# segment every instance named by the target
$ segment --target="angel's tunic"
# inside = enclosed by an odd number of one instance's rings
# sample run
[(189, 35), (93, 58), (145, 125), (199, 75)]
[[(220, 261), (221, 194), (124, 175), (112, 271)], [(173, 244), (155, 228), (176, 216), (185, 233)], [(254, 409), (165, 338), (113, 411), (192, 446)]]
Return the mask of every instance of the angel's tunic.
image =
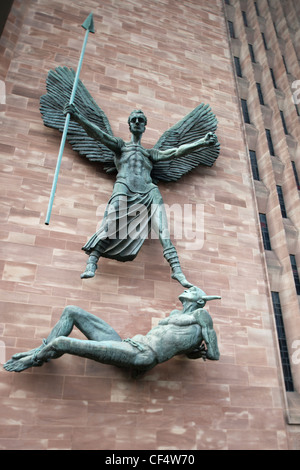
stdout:
[[(159, 189), (152, 181), (150, 174), (158, 153), (156, 149), (145, 149), (141, 146), (137, 149), (135, 145), (129, 143), (125, 143), (122, 139), (118, 139), (120, 152), (115, 162), (118, 173), (112, 195), (107, 205), (102, 222), (99, 228), (82, 248), (89, 255), (94, 252), (103, 257), (125, 262), (134, 260), (148, 235), (151, 229), (151, 220), (157, 210), (162, 206), (163, 202)], [(135, 168), (140, 166), (142, 167), (140, 178), (134, 177)], [(126, 164), (131, 158), (130, 167)]]

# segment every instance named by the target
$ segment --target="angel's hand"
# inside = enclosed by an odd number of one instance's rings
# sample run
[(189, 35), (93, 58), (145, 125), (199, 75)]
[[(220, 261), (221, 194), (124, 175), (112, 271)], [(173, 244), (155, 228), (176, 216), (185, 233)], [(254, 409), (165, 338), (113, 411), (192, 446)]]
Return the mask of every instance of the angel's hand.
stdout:
[(204, 138), (204, 141), (206, 145), (211, 146), (216, 144), (217, 142), (217, 137), (213, 132), (208, 132)]
[(78, 110), (74, 104), (66, 104), (63, 111), (65, 115), (70, 114), (70, 115), (72, 119), (76, 119), (79, 115), (79, 111)]

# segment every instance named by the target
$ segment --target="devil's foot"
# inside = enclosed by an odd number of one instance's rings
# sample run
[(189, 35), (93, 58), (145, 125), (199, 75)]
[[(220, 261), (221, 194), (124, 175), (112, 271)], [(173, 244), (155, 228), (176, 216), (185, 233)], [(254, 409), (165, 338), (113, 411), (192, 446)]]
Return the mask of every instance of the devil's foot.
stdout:
[(193, 287), (193, 284), (192, 284), (188, 281), (187, 280), (183, 273), (180, 271), (181, 272), (177, 272), (173, 273), (171, 277), (179, 282), (183, 287), (187, 287), (188, 288)]

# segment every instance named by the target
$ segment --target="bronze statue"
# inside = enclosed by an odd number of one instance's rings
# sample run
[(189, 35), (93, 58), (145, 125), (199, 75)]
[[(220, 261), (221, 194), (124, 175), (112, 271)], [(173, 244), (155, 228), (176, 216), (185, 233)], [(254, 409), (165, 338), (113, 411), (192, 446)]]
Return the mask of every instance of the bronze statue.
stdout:
[[(179, 297), (183, 306), (183, 310), (174, 310), (155, 327), (145, 335), (139, 334), (127, 339), (123, 340), (115, 330), (103, 320), (75, 306), (69, 306), (64, 309), (60, 319), (42, 345), (28, 352), (15, 354), (3, 367), (8, 371), (20, 372), (31, 367), (40, 366), (52, 359), (56, 359), (66, 353), (91, 359), (101, 363), (113, 365), (118, 367), (131, 369), (133, 377), (137, 377), (159, 364), (169, 360), (175, 356), (184, 354), (191, 359), (203, 358), (213, 360), (219, 360), (219, 352), (216, 333), (213, 327), (213, 322), (208, 312), (203, 308), (208, 300), (220, 299), (220, 296), (206, 296), (202, 290), (194, 286), (183, 292)], [(87, 340), (76, 339), (67, 337), (75, 326), (86, 336)]]
[[(65, 106), (71, 91), (74, 75), (73, 71), (65, 67), (59, 67), (54, 71), (50, 71), (47, 80), (47, 94), (41, 98), (41, 110), (45, 125), (62, 130), (64, 122), (64, 114), (69, 113), (72, 120), (67, 137), (73, 148), (91, 160), (104, 163), (106, 172), (117, 171), (116, 181), (100, 228), (82, 248), (89, 256), (85, 272), (80, 277), (85, 278), (94, 277), (99, 257), (105, 257), (125, 262), (132, 260), (136, 257), (151, 228), (156, 232), (162, 245), (164, 257), (169, 263), (172, 270), (172, 278), (177, 280), (183, 287), (191, 287), (181, 269), (176, 249), (171, 241), (162, 197), (157, 185), (157, 181), (176, 181), (184, 174), (201, 164), (211, 166), (219, 155), (219, 144), (214, 133), (218, 124), (208, 105), (201, 104), (184, 118), (164, 133), (152, 150), (144, 148), (140, 143), (148, 120), (142, 111), (133, 111), (128, 119), (129, 127), (132, 136), (130, 143), (114, 136), (105, 113), (99, 108), (80, 80), (74, 104)], [(131, 234), (129, 229), (137, 219), (137, 212), (141, 235)]]

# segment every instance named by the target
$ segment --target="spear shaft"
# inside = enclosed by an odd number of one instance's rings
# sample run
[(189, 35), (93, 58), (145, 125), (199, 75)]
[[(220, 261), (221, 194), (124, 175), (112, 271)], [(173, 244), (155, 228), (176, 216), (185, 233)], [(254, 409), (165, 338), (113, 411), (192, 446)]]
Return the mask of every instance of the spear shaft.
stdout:
[[(63, 133), (59, 150), (55, 172), (49, 201), (48, 208), (46, 216), (45, 224), (49, 225), (53, 203), (61, 164), (63, 152), (67, 136), (68, 128), (70, 121), (70, 113), (67, 113), (65, 121)], [(74, 81), (72, 91), (70, 98), (69, 104), (73, 104), (75, 96), (82, 64), (84, 55), (89, 33), (94, 33), (93, 13), (91, 13), (82, 25), (82, 26), (86, 31), (82, 48)]]

